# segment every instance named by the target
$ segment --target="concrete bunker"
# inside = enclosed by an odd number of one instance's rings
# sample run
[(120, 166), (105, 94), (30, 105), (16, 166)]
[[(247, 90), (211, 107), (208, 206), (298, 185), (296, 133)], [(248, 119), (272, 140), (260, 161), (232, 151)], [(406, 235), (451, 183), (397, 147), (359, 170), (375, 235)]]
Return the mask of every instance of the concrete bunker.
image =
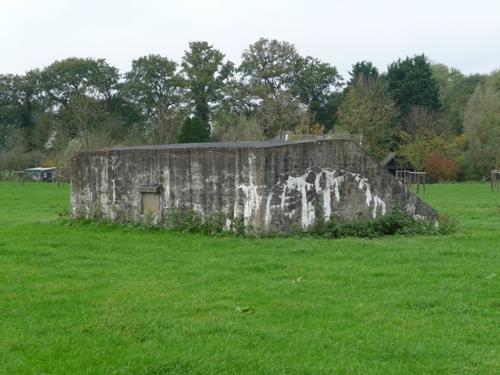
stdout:
[(192, 210), (203, 216), (218, 213), (224, 213), (228, 228), (240, 217), (248, 227), (261, 232), (288, 232), (295, 226), (310, 227), (320, 215), (326, 220), (373, 219), (385, 214), (395, 205), (413, 217), (437, 220), (437, 213), (350, 140), (346, 139), (331, 140), (243, 142), (184, 144), (116, 148), (78, 153), (73, 160), (71, 202), (74, 217), (91, 217), (98, 216), (111, 220), (140, 220), (148, 215), (158, 219), (167, 217), (172, 210)]

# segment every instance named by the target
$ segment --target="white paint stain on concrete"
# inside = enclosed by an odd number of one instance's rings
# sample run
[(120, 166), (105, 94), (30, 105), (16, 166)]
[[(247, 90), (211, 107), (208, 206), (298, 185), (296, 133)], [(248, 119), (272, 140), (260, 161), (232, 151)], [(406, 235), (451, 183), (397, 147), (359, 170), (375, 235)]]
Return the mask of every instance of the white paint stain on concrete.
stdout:
[(224, 227), (226, 231), (230, 231), (232, 228), (232, 221), (228, 218), (227, 218), (225, 223), (225, 227)]
[[(285, 207), (287, 198), (288, 198), (287, 193), (295, 190), (300, 192), (301, 200), (301, 225), (305, 228), (309, 226), (314, 222), (315, 214), (314, 210), (314, 206), (308, 202), (307, 192), (311, 190), (314, 185), (306, 181), (306, 179), (310, 172), (310, 170), (303, 175), (295, 177), (289, 176), (283, 188), (281, 206), (284, 210)], [(286, 214), (290, 217), (295, 213), (292, 211)]]
[(115, 204), (116, 202), (116, 182), (114, 177), (111, 181), (112, 181), (112, 203)]
[(265, 218), (265, 226), (266, 230), (269, 230), (272, 217), (271, 204), (273, 193), (270, 193), (267, 198), (266, 205)]
[[(243, 215), (246, 225), (260, 209), (260, 206), (262, 198), (258, 193), (258, 186), (254, 184), (255, 168), (255, 162), (256, 158), (254, 154), (250, 154), (248, 160), (249, 164), (248, 169), (249, 182), (248, 185), (242, 183), (238, 185), (238, 189), (242, 191), (244, 195), (243, 204)], [(236, 212), (236, 202), (235, 200), (235, 214)]]
[[(341, 193), (343, 185), (354, 179), (357, 190), (362, 195), (362, 200), (371, 211), (371, 216), (375, 218), (380, 215), (385, 215), (387, 211), (387, 206), (383, 199), (373, 193), (372, 187), (366, 178), (356, 173), (326, 169), (315, 171), (309, 169), (301, 176), (289, 176), (282, 186), (280, 203), (276, 205), (272, 204), (273, 192), (266, 196), (259, 196), (259, 186), (255, 184), (253, 169), (254, 159), (249, 158), (249, 184), (237, 183), (238, 190), (243, 193), (243, 216), (247, 224), (260, 210), (261, 202), (265, 200), (264, 224), (266, 229), (269, 229), (273, 216), (273, 212), (280, 211), (282, 215), (292, 218), (296, 215), (297, 209), (287, 210), (287, 201), (297, 196), (293, 192), (298, 192), (300, 197), (300, 220), (302, 227), (307, 228), (315, 222), (315, 202), (311, 200), (310, 196), (322, 197), (322, 207), (325, 220), (330, 220), (336, 203), (342, 201)], [(309, 182), (312, 173), (315, 173), (313, 182)], [(235, 200), (235, 213), (236, 215), (237, 200)], [(314, 195), (309, 194), (312, 190), (316, 191)]]
[[(331, 197), (333, 192), (335, 201), (338, 202), (340, 201), (340, 186), (344, 181), (344, 176), (342, 175), (336, 176), (336, 170), (323, 170), (316, 174), (315, 185), (316, 192), (323, 195), (323, 208), (324, 216), (325, 220), (330, 220), (332, 212), (332, 206)], [(321, 187), (321, 178), (324, 177), (325, 181), (324, 187)]]
[(379, 207), (381, 212), (382, 216), (386, 214), (386, 204), (378, 195), (374, 195), (371, 190), (371, 187), (366, 178), (361, 176), (358, 174), (350, 174), (355, 176), (355, 180), (358, 184), (358, 189), (365, 192), (365, 201), (367, 206), (370, 207), (373, 205), (372, 216), (373, 218), (377, 218)]

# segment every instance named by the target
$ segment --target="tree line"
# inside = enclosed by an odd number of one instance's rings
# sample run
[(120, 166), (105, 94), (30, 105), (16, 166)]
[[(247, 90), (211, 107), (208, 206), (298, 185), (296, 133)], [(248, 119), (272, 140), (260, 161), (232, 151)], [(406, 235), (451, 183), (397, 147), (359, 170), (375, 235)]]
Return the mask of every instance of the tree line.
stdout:
[(466, 75), (443, 64), (432, 64), (424, 54), (393, 61), (382, 73), (369, 61), (356, 62), (346, 78), (341, 77), (334, 65), (310, 56), (301, 56), (292, 43), (261, 38), (243, 51), (239, 67), (226, 59), (224, 53), (205, 41), (190, 42), (180, 62), (158, 55), (149, 55), (133, 60), (131, 70), (122, 74), (104, 59), (72, 58), (57, 61), (42, 69), (34, 69), (22, 75), (0, 74), (0, 169), (20, 169), (37, 164), (66, 166), (74, 151), (117, 145), (129, 145), (238, 140), (262, 140), (280, 137), (286, 132), (297, 138), (314, 135), (348, 136), (380, 161), (390, 152), (395, 153), (401, 166), (410, 165), (419, 170), (426, 170), (434, 180), (479, 179), (500, 163), (500, 73)]

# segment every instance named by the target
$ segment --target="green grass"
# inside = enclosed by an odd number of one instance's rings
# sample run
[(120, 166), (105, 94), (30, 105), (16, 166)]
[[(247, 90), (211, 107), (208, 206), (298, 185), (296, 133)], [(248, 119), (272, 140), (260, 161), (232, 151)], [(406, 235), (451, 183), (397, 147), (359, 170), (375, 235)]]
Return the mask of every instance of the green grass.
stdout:
[(256, 239), (235, 237), (211, 237), (191, 234), (148, 231), (98, 224), (66, 226), (58, 223), (55, 212), (68, 206), (68, 188), (47, 184), (26, 184), (0, 183), (0, 374), (7, 374), (416, 374), (500, 374), (500, 193), (491, 193), (487, 184), (428, 185), (425, 199), (440, 211), (459, 219), (459, 232), (448, 236), (390, 237), (373, 240), (351, 239), (334, 240), (287, 238)]

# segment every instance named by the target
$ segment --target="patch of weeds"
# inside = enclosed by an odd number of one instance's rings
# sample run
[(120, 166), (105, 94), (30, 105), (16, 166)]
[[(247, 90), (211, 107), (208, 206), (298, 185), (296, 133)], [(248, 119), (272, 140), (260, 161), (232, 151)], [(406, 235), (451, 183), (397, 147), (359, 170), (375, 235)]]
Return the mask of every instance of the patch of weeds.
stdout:
[(247, 306), (241, 307), (239, 306), (235, 308), (236, 312), (248, 315), (254, 314), (255, 313), (255, 309), (249, 306)]
[(177, 231), (196, 232), (200, 231), (201, 225), (203, 220), (201, 216), (194, 211), (188, 210), (175, 209), (169, 212), (164, 221), (163, 226), (169, 229)]
[(404, 235), (408, 236), (417, 235), (428, 235), (449, 234), (455, 232), (457, 228), (456, 221), (448, 217), (440, 217), (439, 224), (427, 219), (417, 219), (403, 212), (395, 206), (388, 214), (372, 220), (362, 220), (340, 221), (333, 216), (330, 221), (319, 220), (306, 230), (303, 230), (304, 233), (330, 238), (358, 237), (363, 238), (373, 238), (390, 235)]
[(164, 217), (160, 219), (153, 214), (145, 214), (142, 221), (119, 222), (103, 219), (101, 212), (93, 211), (85, 218), (69, 220), (64, 215), (60, 215), (61, 221), (69, 225), (75, 222), (83, 225), (95, 222), (105, 223), (109, 225), (125, 225), (145, 230), (152, 230), (165, 229), (169, 230), (210, 235), (239, 235), (247, 237), (284, 237), (291, 234), (300, 237), (309, 235), (332, 239), (349, 237), (368, 238), (368, 239), (391, 235), (402, 235), (406, 236), (421, 235), (444, 235), (454, 233), (457, 229), (457, 222), (452, 218), (445, 216), (440, 217), (437, 224), (433, 221), (425, 219), (417, 219), (403, 212), (399, 208), (395, 207), (387, 214), (372, 220), (356, 220), (344, 221), (333, 217), (326, 221), (321, 209), (317, 210), (316, 215), (317, 219), (313, 225), (306, 229), (297, 224), (292, 225), (290, 233), (255, 233), (251, 226), (245, 224), (244, 217), (230, 218), (222, 212), (203, 215), (192, 210), (184, 210), (180, 209), (172, 210)]
[(227, 219), (225, 214), (221, 212), (218, 213), (210, 214), (205, 217), (201, 218), (201, 223), (199, 231), (204, 234), (208, 234), (212, 235), (225, 233), (226, 229), (226, 221)]
[(234, 233), (238, 235), (245, 235), (245, 234), (248, 230), (245, 225), (244, 217), (241, 216), (239, 217), (234, 218), (233, 223), (232, 221), (233, 229)]
[(60, 218), (68, 218), (70, 216), (70, 212), (68, 208), (66, 207), (58, 209), (55, 212), (59, 219)]

